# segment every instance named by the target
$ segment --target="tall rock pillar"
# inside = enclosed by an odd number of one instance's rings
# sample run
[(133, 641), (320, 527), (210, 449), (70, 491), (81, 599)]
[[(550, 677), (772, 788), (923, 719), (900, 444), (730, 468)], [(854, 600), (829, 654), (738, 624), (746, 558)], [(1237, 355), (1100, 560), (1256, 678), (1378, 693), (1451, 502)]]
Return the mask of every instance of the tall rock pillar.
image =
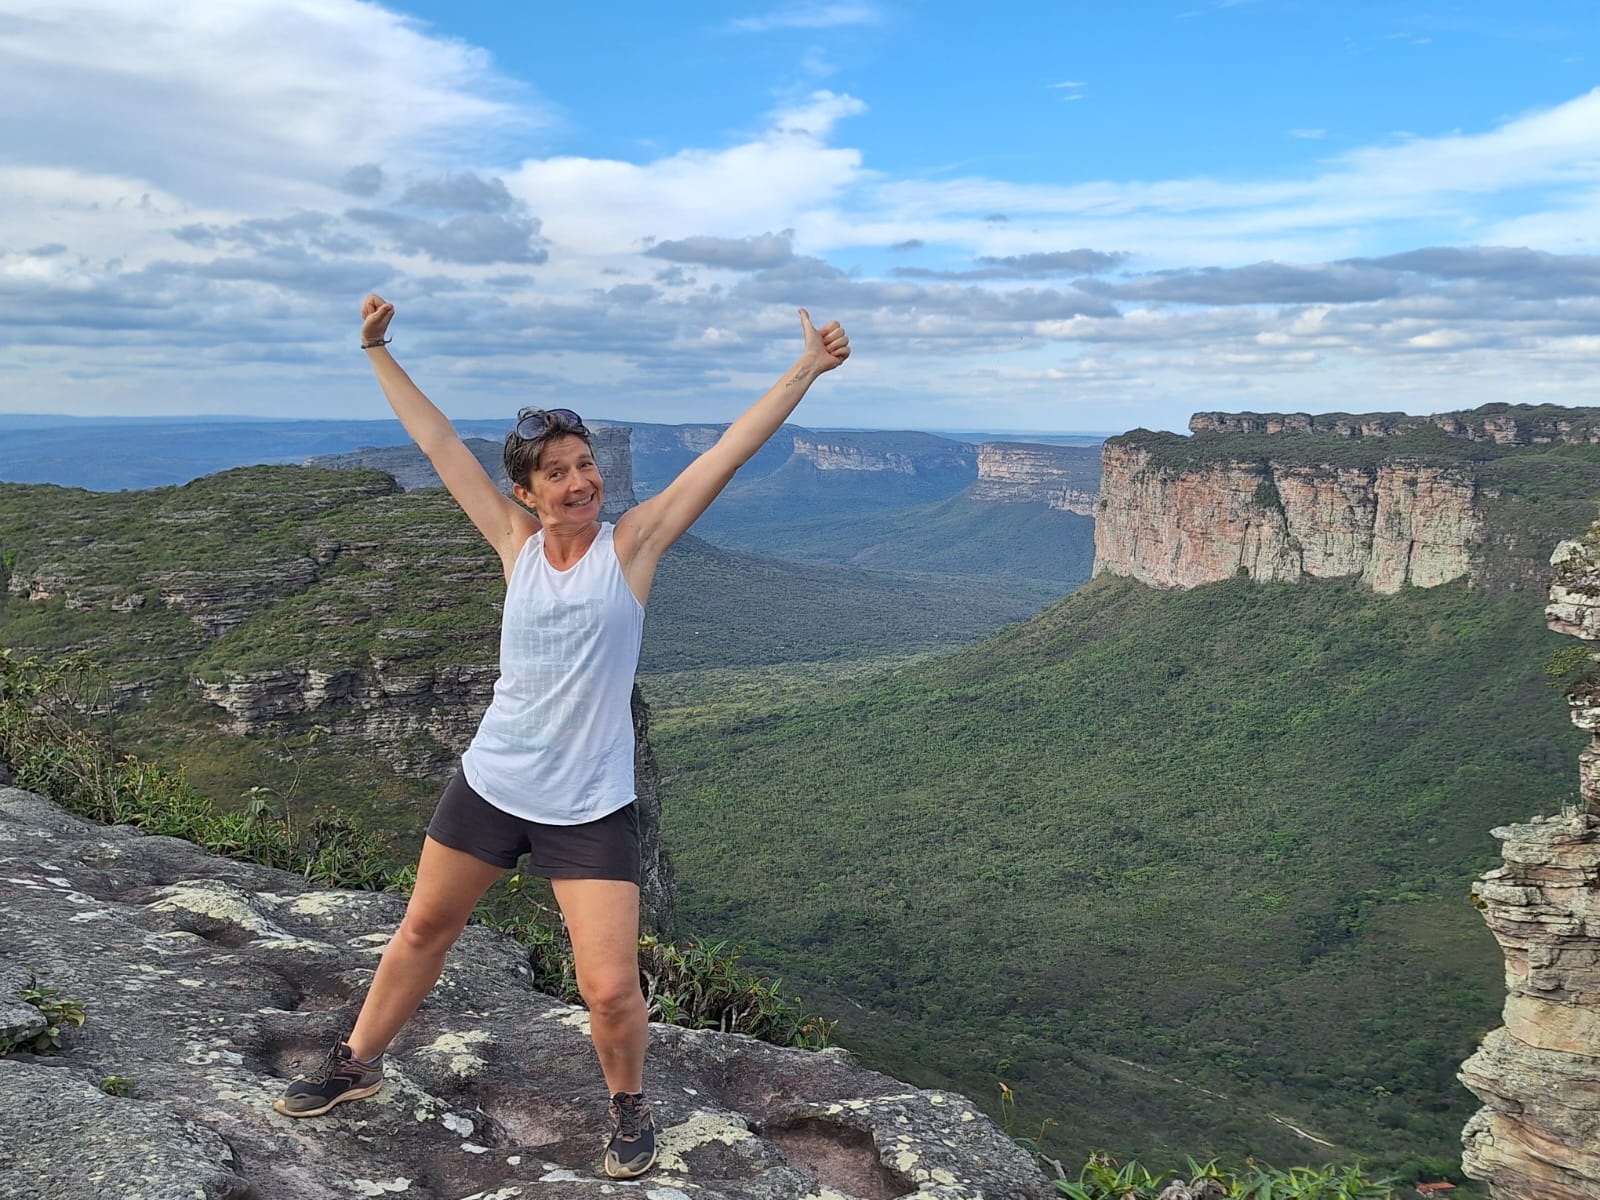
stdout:
[[(1471, 1177), (1488, 1182), (1493, 1200), (1593, 1200), (1600, 1195), (1600, 681), (1581, 685), (1570, 697), (1574, 722), (1591, 734), (1591, 744), (1580, 754), (1578, 795), (1561, 815), (1493, 830), (1502, 843), (1503, 864), (1477, 882), (1473, 897), (1505, 955), (1508, 994), (1501, 1028), (1492, 1031), (1461, 1069), (1461, 1081), (1485, 1103), (1464, 1129), (1464, 1169)], [(1555, 574), (1546, 615), (1552, 629), (1584, 639), (1600, 664), (1600, 525), (1599, 521), (1583, 539), (1560, 544), (1552, 558)]]

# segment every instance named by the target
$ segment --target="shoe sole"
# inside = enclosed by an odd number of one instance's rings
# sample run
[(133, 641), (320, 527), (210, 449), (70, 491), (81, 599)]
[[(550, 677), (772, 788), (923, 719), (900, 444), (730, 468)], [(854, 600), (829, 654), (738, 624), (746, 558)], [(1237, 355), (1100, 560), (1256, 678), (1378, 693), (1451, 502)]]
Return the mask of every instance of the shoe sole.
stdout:
[(382, 1081), (368, 1087), (345, 1092), (319, 1108), (302, 1110), (292, 1110), (285, 1107), (281, 1099), (275, 1101), (273, 1107), (279, 1114), (294, 1118), (306, 1118), (324, 1115), (340, 1103), (367, 1098), (377, 1093), (382, 1088)]
[(648, 1161), (641, 1166), (635, 1169), (628, 1168), (619, 1163), (615, 1164), (617, 1169), (613, 1169), (613, 1164), (608, 1155), (604, 1165), (604, 1171), (608, 1177), (616, 1179), (624, 1179), (635, 1178), (647, 1172), (655, 1163), (657, 1156), (657, 1152), (653, 1151)]

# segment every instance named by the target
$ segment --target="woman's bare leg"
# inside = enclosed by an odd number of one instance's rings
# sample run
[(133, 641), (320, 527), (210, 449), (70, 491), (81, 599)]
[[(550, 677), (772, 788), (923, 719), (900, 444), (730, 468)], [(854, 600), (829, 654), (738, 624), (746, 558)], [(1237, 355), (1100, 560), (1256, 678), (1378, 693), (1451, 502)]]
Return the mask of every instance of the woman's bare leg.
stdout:
[(609, 1093), (641, 1093), (643, 1068), (648, 1036), (647, 1016), (638, 970), (639, 887), (631, 882), (597, 879), (555, 879), (551, 884), (572, 940), (578, 987), (589, 1010), (592, 1036)]
[(427, 836), (420, 858), (415, 885), (402, 923), (385, 950), (348, 1043), (355, 1057), (368, 1060), (383, 1052), (420, 1005), (440, 975), (447, 951), (454, 944), (483, 894), (504, 871), (465, 853), (445, 846)]

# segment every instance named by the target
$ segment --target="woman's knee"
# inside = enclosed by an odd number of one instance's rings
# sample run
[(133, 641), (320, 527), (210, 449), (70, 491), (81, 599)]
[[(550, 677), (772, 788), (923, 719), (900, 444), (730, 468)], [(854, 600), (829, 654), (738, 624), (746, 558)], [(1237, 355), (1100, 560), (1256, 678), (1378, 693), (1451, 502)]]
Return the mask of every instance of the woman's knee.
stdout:
[(465, 925), (453, 914), (422, 909), (408, 909), (394, 938), (413, 951), (443, 953), (456, 941)]
[(604, 1018), (630, 1015), (634, 1010), (643, 1006), (643, 995), (637, 973), (631, 975), (623, 974), (607, 974), (595, 979), (580, 979), (580, 993), (591, 1014)]

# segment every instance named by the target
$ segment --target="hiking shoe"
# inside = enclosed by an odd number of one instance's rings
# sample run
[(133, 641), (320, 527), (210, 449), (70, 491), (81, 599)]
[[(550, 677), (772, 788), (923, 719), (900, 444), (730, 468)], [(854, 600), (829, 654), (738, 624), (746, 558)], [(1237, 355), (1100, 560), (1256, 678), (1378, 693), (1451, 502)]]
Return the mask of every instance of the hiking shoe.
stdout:
[(277, 1112), (290, 1117), (312, 1117), (325, 1114), (339, 1103), (373, 1096), (381, 1088), (383, 1076), (382, 1054), (369, 1061), (356, 1059), (346, 1044), (339, 1042), (330, 1050), (326, 1059), (318, 1069), (291, 1082), (274, 1105)]
[(642, 1094), (618, 1093), (612, 1096), (609, 1112), (615, 1128), (605, 1153), (604, 1170), (609, 1177), (626, 1179), (640, 1176), (652, 1166), (656, 1157), (656, 1142), (653, 1118)]

